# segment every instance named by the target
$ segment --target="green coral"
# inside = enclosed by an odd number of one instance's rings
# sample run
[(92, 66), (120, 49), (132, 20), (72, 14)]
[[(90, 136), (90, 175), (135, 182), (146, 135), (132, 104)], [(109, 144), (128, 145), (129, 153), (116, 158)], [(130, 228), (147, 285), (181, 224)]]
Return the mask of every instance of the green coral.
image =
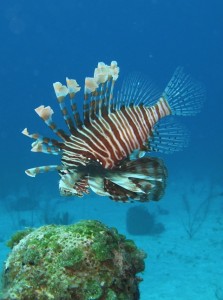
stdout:
[(19, 231), (18, 231), (12, 236), (10, 240), (6, 242), (6, 244), (9, 248), (13, 249), (12, 248), (19, 243), (22, 238), (23, 238), (31, 232), (34, 230), (31, 228), (26, 228), (26, 229)]
[(132, 241), (119, 234), (116, 229), (108, 227), (97, 221), (87, 220), (89, 221), (82, 221), (73, 225), (65, 226), (48, 225), (32, 231), (28, 232), (17, 239), (13, 238), (10, 244), (13, 248), (5, 264), (3, 283), (4, 293), (1, 299), (7, 300), (11, 299), (18, 300), (30, 300), (34, 299), (43, 300), (51, 299), (58, 300), (62, 299), (95, 300), (135, 300), (139, 299), (139, 294), (138, 285), (141, 279), (135, 275), (144, 270), (144, 260), (146, 256), (144, 252), (140, 251)]

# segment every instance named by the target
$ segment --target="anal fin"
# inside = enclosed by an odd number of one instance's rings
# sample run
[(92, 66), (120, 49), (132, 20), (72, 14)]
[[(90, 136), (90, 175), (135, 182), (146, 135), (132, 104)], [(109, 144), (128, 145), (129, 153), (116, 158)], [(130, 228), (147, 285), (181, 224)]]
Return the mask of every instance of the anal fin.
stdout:
[(188, 145), (189, 139), (189, 133), (187, 129), (183, 126), (182, 125), (175, 122), (170, 121), (169, 117), (168, 119), (164, 119), (162, 120), (154, 126), (153, 131), (153, 135), (150, 137), (148, 142), (149, 150), (150, 151), (165, 153), (172, 153), (174, 152), (183, 150)]

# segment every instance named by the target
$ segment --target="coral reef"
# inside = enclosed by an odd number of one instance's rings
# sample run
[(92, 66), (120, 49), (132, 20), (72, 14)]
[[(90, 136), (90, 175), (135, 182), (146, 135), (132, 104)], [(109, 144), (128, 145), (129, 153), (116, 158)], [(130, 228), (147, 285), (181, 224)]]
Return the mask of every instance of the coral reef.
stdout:
[(11, 239), (7, 241), (6, 245), (10, 248), (12, 249), (13, 247), (19, 243), (21, 239), (22, 239), (27, 235), (33, 231), (35, 229), (30, 228), (26, 228), (23, 230), (17, 231), (16, 233), (12, 235)]
[(138, 285), (141, 280), (136, 274), (144, 270), (144, 261), (146, 254), (137, 248), (133, 241), (126, 239), (125, 236), (119, 234), (115, 228), (109, 228), (98, 221), (87, 220), (71, 225), (65, 226), (51, 225), (43, 226), (31, 232), (27, 231), (27, 235), (20, 234), (22, 239), (18, 242), (13, 237), (13, 242), (9, 245), (14, 245), (10, 254), (5, 264), (3, 278), (3, 288), (4, 294), (1, 299), (28, 300), (67, 299), (88, 300), (92, 299), (109, 300), (136, 300), (140, 298)]

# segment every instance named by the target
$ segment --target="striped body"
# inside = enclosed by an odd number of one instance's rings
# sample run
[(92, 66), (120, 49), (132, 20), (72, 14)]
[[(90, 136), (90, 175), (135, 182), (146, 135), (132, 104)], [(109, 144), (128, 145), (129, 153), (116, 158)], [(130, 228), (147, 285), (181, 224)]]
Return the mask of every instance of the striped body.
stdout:
[[(125, 201), (132, 199), (140, 201), (159, 200), (162, 196), (166, 187), (167, 170), (162, 160), (154, 157), (142, 156), (147, 152), (171, 152), (181, 149), (185, 146), (185, 135), (177, 125), (167, 124), (163, 126), (161, 120), (169, 115), (193, 115), (200, 109), (204, 93), (200, 85), (193, 82), (189, 76), (183, 73), (181, 68), (178, 68), (162, 94), (156, 92), (150, 82), (137, 75), (128, 76), (116, 98), (113, 98), (114, 86), (119, 74), (117, 63), (113, 61), (110, 66), (100, 62), (94, 72), (94, 77), (85, 77), (85, 84), (83, 104), (83, 118), (78, 112), (75, 97), (80, 88), (75, 80), (66, 78), (66, 86), (58, 82), (53, 84), (60, 110), (69, 132), (59, 129), (52, 119), (53, 111), (50, 106), (39, 106), (35, 110), (45, 123), (60, 140), (48, 138), (37, 133), (30, 134), (26, 127), (22, 133), (34, 140), (31, 151), (57, 155), (61, 155), (61, 164), (37, 167), (26, 170), (26, 174), (33, 177), (37, 174), (55, 170), (60, 174), (59, 189), (62, 196), (80, 196), (89, 193), (89, 187), (98, 195), (107, 196), (116, 201)], [(69, 94), (70, 104), (70, 109), (67, 109), (66, 99)]]
[(156, 105), (148, 108), (143, 106), (135, 106), (123, 107), (119, 110), (99, 118), (97, 117), (89, 122), (87, 126), (82, 126), (75, 135), (71, 135), (68, 140), (64, 143), (62, 160), (63, 164), (69, 168), (76, 167), (80, 164), (84, 164), (90, 160), (98, 161), (104, 168), (109, 169), (119, 165), (121, 161), (130, 155), (135, 149), (144, 150), (147, 144), (149, 136), (151, 136), (153, 127), (161, 118), (170, 114), (171, 113), (167, 102), (161, 98)]

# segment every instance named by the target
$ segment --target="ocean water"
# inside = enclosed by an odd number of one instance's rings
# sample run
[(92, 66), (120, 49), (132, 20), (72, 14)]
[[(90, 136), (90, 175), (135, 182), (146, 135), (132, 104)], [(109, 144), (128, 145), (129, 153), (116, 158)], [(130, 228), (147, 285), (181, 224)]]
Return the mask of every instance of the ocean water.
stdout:
[[(97, 219), (110, 226), (115, 226), (119, 232), (134, 240), (139, 247), (148, 253), (145, 272), (139, 275), (144, 279), (140, 286), (141, 300), (176, 300), (196, 299), (204, 300), (223, 299), (223, 187), (222, 183), (223, 157), (222, 87), (223, 51), (223, 4), (221, 0), (138, 0), (90, 1), (54, 0), (24, 1), (9, 0), (0, 2), (0, 78), (1, 98), (0, 121), (0, 160), (1, 170), (0, 193), (0, 260), (2, 268), (8, 253), (5, 243), (12, 233), (27, 226), (39, 226), (47, 223), (64, 222), (72, 223), (82, 219)], [(30, 140), (22, 135), (21, 131), (26, 127), (32, 132), (42, 132), (48, 134), (48, 130), (34, 112), (34, 108), (42, 104), (53, 106), (55, 117), (60, 116), (51, 83), (64, 80), (66, 76), (77, 79), (83, 87), (84, 77), (90, 76), (98, 61), (103, 61), (108, 64), (113, 60), (117, 60), (120, 67), (120, 82), (129, 72), (138, 71), (148, 75), (162, 91), (177, 66), (184, 66), (186, 71), (203, 83), (207, 91), (206, 100), (201, 112), (198, 116), (178, 119), (190, 130), (190, 142), (188, 147), (182, 151), (169, 155), (160, 154), (167, 166), (169, 175), (166, 193), (158, 203), (116, 203), (107, 198), (97, 196), (93, 193), (83, 198), (66, 199), (59, 196), (57, 174), (42, 174), (34, 179), (27, 176), (23, 171), (31, 167), (59, 162), (58, 158), (30, 152)], [(142, 224), (136, 221), (138, 232), (131, 232), (132, 212), (133, 207), (136, 211), (135, 218), (140, 213), (146, 218), (141, 220), (150, 230), (141, 233)]]

